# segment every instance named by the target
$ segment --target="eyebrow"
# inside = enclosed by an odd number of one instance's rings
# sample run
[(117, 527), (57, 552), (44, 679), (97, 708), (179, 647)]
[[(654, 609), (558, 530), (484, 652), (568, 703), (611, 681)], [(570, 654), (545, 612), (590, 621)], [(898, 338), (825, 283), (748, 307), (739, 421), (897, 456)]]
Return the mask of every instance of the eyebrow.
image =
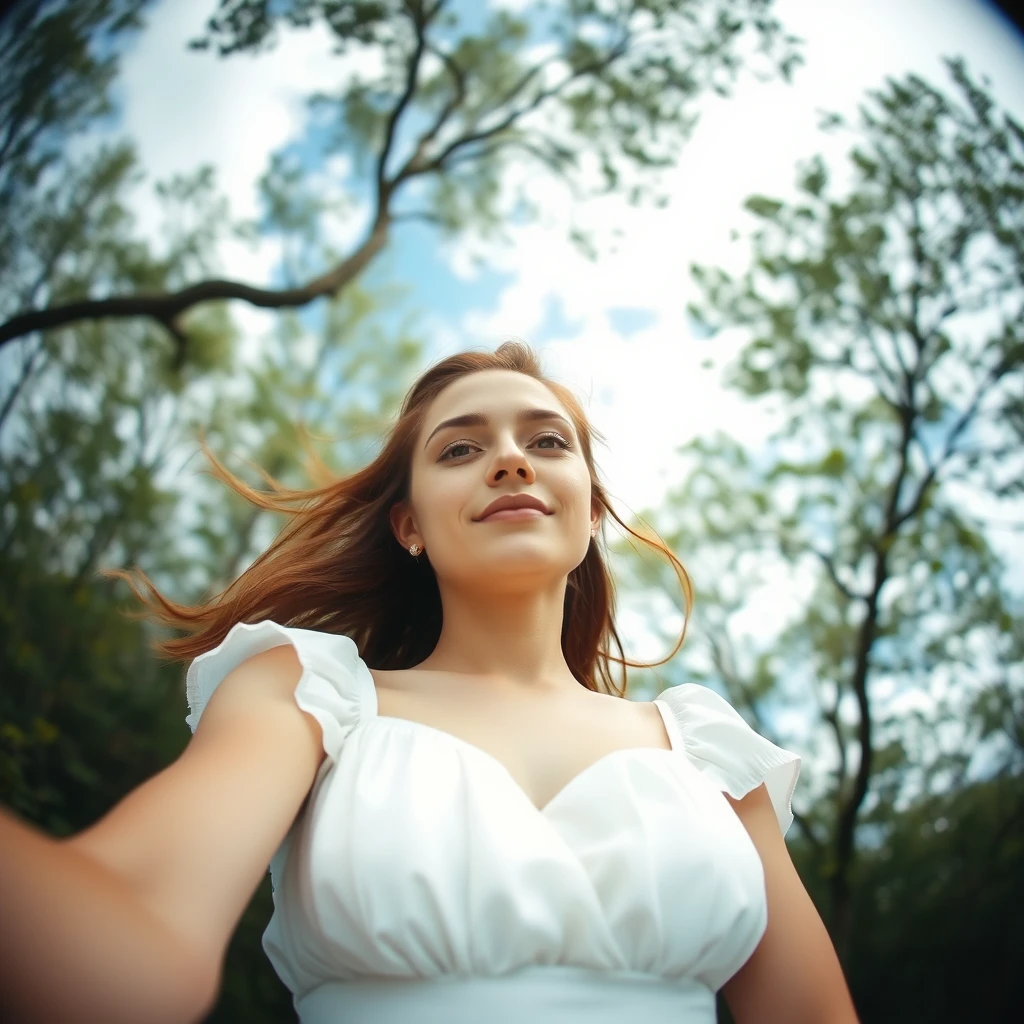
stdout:
[[(487, 426), (489, 422), (485, 415), (478, 413), (468, 413), (442, 421), (436, 426), (424, 443), (424, 449), (436, 433), (447, 428), (470, 426), (476, 427)], [(531, 422), (545, 420), (559, 420), (571, 429), (571, 425), (565, 417), (556, 411), (544, 409), (526, 409), (517, 413), (516, 419), (520, 422)]]

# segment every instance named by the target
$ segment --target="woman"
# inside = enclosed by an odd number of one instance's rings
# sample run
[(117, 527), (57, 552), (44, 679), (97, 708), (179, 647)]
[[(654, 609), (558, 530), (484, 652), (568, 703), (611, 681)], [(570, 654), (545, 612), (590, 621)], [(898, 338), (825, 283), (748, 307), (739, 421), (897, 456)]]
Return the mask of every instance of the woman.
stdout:
[[(612, 590), (597, 540), (604, 516), (616, 517), (594, 472), (591, 429), (573, 395), (545, 378), (529, 348), (506, 343), (493, 354), (465, 354), (442, 361), (416, 382), (380, 455), (362, 472), (313, 492), (257, 494), (218, 469), (224, 479), (259, 505), (291, 512), (291, 521), (268, 551), (218, 600), (188, 608), (140, 590), (156, 618), (187, 633), (163, 645), (164, 653), (191, 662), (186, 679), (194, 738), (177, 762), (133, 792), (92, 828), (59, 844), (4, 819), (5, 992), (17, 1020), (178, 1021), (198, 1020), (215, 1001), (225, 948), (240, 915), (270, 862), (276, 907), (263, 944), (305, 1024), (404, 1022), (622, 1021), (628, 1014), (651, 1024), (709, 1024), (720, 987), (739, 1024), (855, 1022), (856, 1018), (830, 941), (791, 864), (783, 839), (800, 759), (757, 736), (728, 704), (706, 687), (679, 685), (652, 702), (624, 701), (611, 676), (618, 642), (612, 619)], [(648, 540), (672, 561), (690, 601), (689, 580), (670, 551)]]

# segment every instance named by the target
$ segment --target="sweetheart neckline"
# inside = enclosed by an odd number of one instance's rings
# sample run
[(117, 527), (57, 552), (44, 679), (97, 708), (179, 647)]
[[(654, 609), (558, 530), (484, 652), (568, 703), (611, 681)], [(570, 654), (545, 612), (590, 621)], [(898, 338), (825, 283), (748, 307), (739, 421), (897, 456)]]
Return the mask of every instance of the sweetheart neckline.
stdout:
[(622, 755), (644, 755), (649, 752), (659, 755), (680, 755), (682, 748), (676, 749), (677, 734), (670, 725), (670, 710), (668, 716), (661, 702), (656, 700), (651, 702), (656, 706), (663, 720), (670, 747), (639, 746), (618, 748), (602, 755), (574, 775), (541, 806), (536, 803), (506, 765), (498, 757), (479, 746), (447, 730), (413, 719), (400, 716), (373, 714), (367, 721), (397, 722), (441, 737), (455, 746), (467, 749), (476, 756), (497, 768), (523, 800), (539, 814), (544, 817), (554, 804), (601, 765)]

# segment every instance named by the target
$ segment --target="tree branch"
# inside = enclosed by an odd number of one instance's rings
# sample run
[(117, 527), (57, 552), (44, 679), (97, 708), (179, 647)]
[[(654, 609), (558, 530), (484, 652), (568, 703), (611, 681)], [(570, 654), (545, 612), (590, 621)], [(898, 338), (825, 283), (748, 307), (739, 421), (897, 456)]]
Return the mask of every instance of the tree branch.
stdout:
[(846, 782), (847, 774), (847, 763), (846, 740), (839, 714), (840, 694), (837, 686), (836, 698), (830, 708), (821, 707), (822, 716), (832, 729), (836, 742), (837, 748), (838, 764), (836, 772), (837, 780), (837, 794), (841, 794)]
[(416, 89), (419, 68), (426, 45), (425, 34), (425, 27), (441, 8), (445, 0), (440, 0), (432, 11), (426, 11), (422, 2), (418, 2), (413, 5), (415, 9), (411, 17), (415, 32), (416, 40), (413, 52), (408, 63), (404, 90), (391, 112), (386, 123), (384, 140), (378, 157), (376, 173), (377, 201), (378, 214), (386, 205), (389, 191), (391, 187), (386, 178), (386, 165), (391, 152), (399, 120), (411, 101)]
[[(559, 159), (566, 161), (575, 161), (575, 154), (566, 147), (546, 136), (541, 135), (539, 140), (551, 147), (552, 152), (547, 153), (538, 145), (521, 136), (493, 142), (474, 150), (464, 150), (449, 159), (446, 164), (446, 170), (477, 159), (484, 161), (494, 158), (503, 149), (518, 149), (525, 152), (544, 165), (557, 173), (557, 163)], [(580, 198), (581, 192), (577, 185), (570, 179), (564, 179), (576, 198)]]
[(711, 633), (707, 634), (712, 653), (712, 660), (729, 689), (740, 694), (744, 705), (749, 711), (759, 732), (765, 733), (765, 726), (759, 708), (748, 687), (740, 678), (734, 667), (735, 661), (732, 652), (732, 646), (724, 625), (719, 637)]
[(812, 547), (811, 549), (816, 556), (822, 561), (826, 568), (833, 583), (847, 599), (865, 601), (867, 596), (852, 591), (838, 578), (837, 571), (831, 556)]
[(6, 397), (0, 410), (0, 430), (6, 421), (13, 407), (24, 387), (35, 374), (39, 367), (39, 361), (43, 353), (43, 346), (42, 339), (37, 338), (31, 351), (22, 361), (21, 369), (17, 379)]
[[(298, 287), (281, 289), (265, 289), (230, 280), (212, 279), (169, 293), (144, 293), (100, 299), (86, 299), (19, 314), (0, 325), (0, 347), (17, 338), (35, 331), (54, 329), (82, 320), (147, 317), (157, 321), (174, 333), (173, 323), (194, 306), (211, 301), (240, 300), (258, 308), (280, 309), (301, 307), (320, 297), (332, 296), (354, 279), (383, 248), (387, 240), (389, 218), (386, 208), (378, 212), (378, 217), (370, 232), (356, 251), (325, 273)], [(175, 339), (180, 346), (182, 338), (177, 335)]]
[(928, 490), (942, 467), (956, 452), (955, 444), (977, 413), (981, 403), (991, 387), (999, 381), (1012, 367), (1012, 361), (1004, 356), (996, 366), (992, 368), (978, 387), (970, 402), (948, 434), (942, 452), (936, 462), (930, 466), (922, 479), (910, 504), (893, 520), (893, 533), (918, 511)]
[[(605, 57), (580, 68), (570, 74), (554, 87), (539, 90), (532, 100), (524, 106), (513, 110), (504, 118), (492, 127), (470, 133), (454, 140), (436, 157), (408, 175), (432, 173), (441, 170), (451, 155), (457, 151), (475, 142), (487, 140), (506, 131), (528, 114), (539, 108), (547, 100), (558, 95), (574, 81), (584, 76), (598, 73), (606, 68), (625, 52), (625, 43), (619, 43), (609, 51)], [(521, 81), (520, 86), (541, 68), (542, 64), (532, 69), (530, 74)]]
[[(832, 880), (832, 909), (839, 936), (844, 943), (848, 939), (849, 883), (848, 873), (854, 850), (854, 836), (859, 810), (866, 796), (870, 780), (874, 753), (872, 743), (873, 721), (868, 693), (871, 653), (877, 636), (880, 594), (889, 576), (888, 546), (897, 528), (897, 508), (908, 466), (909, 449), (913, 434), (915, 411), (909, 404), (902, 412), (902, 425), (898, 467), (890, 486), (884, 517), (883, 529), (874, 546), (874, 565), (872, 589), (866, 597), (866, 610), (857, 635), (854, 666), (850, 682), (858, 707), (857, 737), (860, 757), (854, 774), (852, 791), (838, 809), (835, 837), (836, 868)], [(838, 739), (840, 733), (838, 691), (832, 721)], [(845, 745), (840, 746), (841, 763), (845, 764)]]
[[(894, 387), (898, 387), (898, 378), (883, 356), (868, 316), (863, 307), (857, 306), (857, 316), (861, 335), (867, 342), (882, 375), (886, 381)], [(893, 409), (899, 409), (900, 403), (898, 397), (892, 397), (876, 378), (873, 382), (884, 401)], [(904, 375), (906, 370), (896, 344), (896, 359)], [(869, 374), (868, 379), (872, 379)]]
[(433, 141), (452, 115), (464, 102), (467, 94), (465, 72), (449, 53), (427, 41), (427, 50), (442, 60), (455, 85), (453, 94), (442, 108), (434, 122), (423, 135), (417, 148), (417, 152), (422, 153), (429, 144)]

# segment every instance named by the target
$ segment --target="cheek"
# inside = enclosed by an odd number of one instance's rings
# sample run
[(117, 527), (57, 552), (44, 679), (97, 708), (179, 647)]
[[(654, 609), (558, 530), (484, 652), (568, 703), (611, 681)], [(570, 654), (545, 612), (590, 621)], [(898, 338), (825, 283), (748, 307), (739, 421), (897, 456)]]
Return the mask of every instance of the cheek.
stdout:
[(434, 538), (435, 542), (444, 534), (459, 526), (461, 514), (473, 490), (467, 487), (462, 474), (456, 472), (439, 472), (428, 469), (413, 479), (411, 489), (411, 496), (418, 526), (425, 536)]
[(591, 511), (591, 500), (592, 492), (590, 474), (585, 468), (581, 469), (575, 468), (573, 472), (567, 474), (562, 487), (562, 502), (567, 512), (571, 513), (574, 519), (578, 518), (589, 523)]

